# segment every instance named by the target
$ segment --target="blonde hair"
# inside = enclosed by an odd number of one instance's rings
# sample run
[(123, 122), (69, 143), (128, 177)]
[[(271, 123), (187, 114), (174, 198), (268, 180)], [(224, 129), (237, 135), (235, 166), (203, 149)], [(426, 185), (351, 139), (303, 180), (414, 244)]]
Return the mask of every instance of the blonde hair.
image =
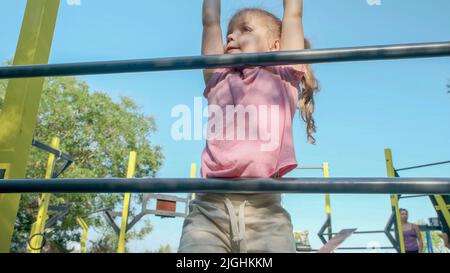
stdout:
[[(320, 86), (318, 81), (310, 64), (305, 64), (306, 70), (305, 76), (302, 79), (302, 91), (299, 97), (298, 106), (301, 116), (302, 120), (306, 123), (306, 131), (309, 144), (314, 144), (317, 142), (313, 136), (314, 133), (316, 133), (316, 128), (315, 121), (313, 115), (315, 108), (315, 102), (314, 97), (315, 93), (319, 92)], [(309, 40), (305, 38), (305, 49), (311, 49), (311, 44)]]
[(238, 11), (233, 15), (229, 22), (227, 30), (227, 34), (229, 34), (237, 20), (241, 17), (247, 14), (252, 14), (263, 17), (265, 17), (269, 20), (266, 20), (268, 33), (271, 39), (275, 40), (281, 37), (282, 23), (280, 19), (271, 13), (265, 10), (257, 8), (246, 8)]
[[(307, 139), (310, 144), (314, 144), (317, 142), (313, 136), (316, 131), (315, 121), (313, 116), (315, 109), (315, 103), (314, 96), (320, 89), (319, 83), (310, 64), (305, 64), (306, 72), (301, 81), (302, 86), (297, 105), (299, 109), (301, 118), (306, 124), (306, 129)], [(246, 14), (250, 13), (268, 18), (267, 23), (269, 34), (272, 39), (278, 39), (281, 37), (282, 29), (282, 21), (277, 17), (271, 13), (265, 10), (257, 8), (246, 8), (238, 11), (233, 15), (228, 25), (227, 35), (234, 25), (237, 19)], [(311, 44), (309, 40), (305, 38), (304, 43), (305, 49), (311, 49)]]

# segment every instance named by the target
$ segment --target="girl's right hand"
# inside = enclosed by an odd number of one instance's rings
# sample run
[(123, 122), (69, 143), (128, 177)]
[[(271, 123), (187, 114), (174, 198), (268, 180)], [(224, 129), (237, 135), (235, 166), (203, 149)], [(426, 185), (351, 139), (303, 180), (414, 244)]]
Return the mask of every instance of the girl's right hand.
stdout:
[[(220, 24), (221, 2), (220, 0), (203, 0), (203, 20), (202, 51), (202, 55), (217, 55), (224, 54), (224, 47), (222, 37), (222, 33)], [(206, 85), (211, 77), (213, 71), (209, 69), (203, 70), (205, 83)]]

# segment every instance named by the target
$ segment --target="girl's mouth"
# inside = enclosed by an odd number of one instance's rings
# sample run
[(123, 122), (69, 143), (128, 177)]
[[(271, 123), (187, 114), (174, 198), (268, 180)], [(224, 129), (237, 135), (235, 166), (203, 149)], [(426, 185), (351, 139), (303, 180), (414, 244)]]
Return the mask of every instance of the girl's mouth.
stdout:
[(236, 48), (228, 48), (226, 52), (226, 53), (231, 54), (235, 53), (239, 53), (241, 52), (240, 49)]

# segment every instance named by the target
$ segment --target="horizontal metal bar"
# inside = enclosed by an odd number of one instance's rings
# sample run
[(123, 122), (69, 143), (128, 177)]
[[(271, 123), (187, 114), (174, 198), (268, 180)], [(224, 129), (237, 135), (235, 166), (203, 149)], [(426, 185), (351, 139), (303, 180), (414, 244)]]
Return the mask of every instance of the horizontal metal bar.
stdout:
[[(352, 234), (383, 234), (386, 232), (383, 230), (379, 230), (381, 231), (376, 230), (378, 231), (356, 231)], [(330, 233), (333, 235), (337, 235), (339, 233)], [(325, 233), (323, 234), (327, 234), (329, 233)]]
[(369, 247), (343, 247), (337, 249), (339, 250), (369, 250), (380, 249), (384, 250), (391, 249), (395, 249), (394, 247), (384, 246), (380, 247), (373, 247), (375, 248)]
[(321, 166), (305, 166), (303, 167), (298, 167), (295, 169), (302, 170), (323, 170), (323, 167)]
[(423, 168), (433, 166), (439, 165), (450, 164), (450, 161), (441, 161), (443, 162), (439, 162), (427, 164), (414, 166), (404, 168), (396, 169), (396, 171), (402, 171), (414, 169)]
[(403, 195), (399, 196), (399, 199), (403, 199), (414, 198), (424, 197), (428, 197), (430, 196), (425, 194), (422, 194), (418, 195), (405, 195), (407, 196)]
[(102, 179), (9, 179), (0, 181), (0, 193), (43, 192), (53, 193), (57, 192), (62, 193), (120, 193), (129, 192), (133, 193), (144, 192), (161, 193), (216, 192), (255, 193), (259, 192), (286, 193), (331, 193), (354, 194), (368, 193), (375, 194), (390, 194), (394, 193), (405, 194), (417, 194), (421, 193), (434, 194), (450, 194), (450, 178), (289, 178), (271, 179), (267, 178), (243, 179), (213, 179), (191, 178), (134, 178), (130, 179), (116, 178), (104, 178)]
[(186, 213), (176, 212), (172, 212), (160, 210), (155, 210), (149, 209), (144, 212), (147, 214), (152, 214), (157, 216), (166, 217), (186, 217), (187, 215)]
[(34, 139), (32, 141), (32, 146), (33, 146), (40, 149), (52, 154), (63, 159), (67, 161), (73, 162), (73, 160), (71, 156), (59, 150), (53, 148), (41, 142)]
[(162, 58), (91, 62), (58, 64), (11, 66), (0, 67), (0, 79), (32, 77), (65, 76), (123, 73), (201, 69), (210, 68), (249, 66), (263, 66), (297, 64), (343, 62), (398, 59), (415, 58), (443, 57), (450, 56), (450, 41), (445, 42), (387, 45), (325, 49), (313, 49), (297, 51), (286, 51), (255, 53), (197, 56)]
[(170, 201), (183, 203), (187, 203), (191, 200), (187, 198), (181, 198), (176, 196), (170, 195), (155, 194), (149, 193), (148, 196), (153, 199), (163, 200), (166, 201)]

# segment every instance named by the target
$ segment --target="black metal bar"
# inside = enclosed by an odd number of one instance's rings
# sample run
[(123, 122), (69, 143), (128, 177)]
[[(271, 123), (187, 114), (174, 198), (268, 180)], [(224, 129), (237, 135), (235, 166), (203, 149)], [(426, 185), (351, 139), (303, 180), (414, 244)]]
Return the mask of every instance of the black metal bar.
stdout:
[[(399, 254), (401, 251), (399, 241), (397, 240), (398, 236), (397, 235), (398, 233), (396, 227), (396, 216), (395, 211), (392, 211), (387, 223), (385, 227), (385, 234), (389, 241), (390, 241), (392, 245), (397, 251)], [(394, 237), (391, 233), (391, 231), (394, 227), (394, 232), (395, 236)]]
[[(386, 232), (383, 230), (379, 230), (374, 231), (356, 231), (352, 234), (383, 234)], [(332, 233), (332, 235), (336, 235), (339, 233)]]
[(116, 178), (90, 179), (8, 179), (0, 182), (0, 193), (40, 192), (79, 193), (92, 193), (96, 192), (109, 193), (120, 193), (129, 192), (133, 193), (144, 192), (160, 193), (213, 192), (226, 192), (249, 193), (259, 192), (288, 193), (328, 193), (359, 194), (363, 193), (380, 194), (402, 193), (409, 194), (450, 194), (450, 178), (382, 178), (289, 178), (271, 179), (267, 178), (243, 179), (231, 179), (171, 178), (134, 178), (130, 179)]
[(427, 164), (414, 166), (403, 168), (396, 169), (396, 171), (402, 171), (414, 169), (423, 168), (433, 166), (439, 165), (450, 164), (450, 161), (441, 161), (443, 162), (439, 162)]
[(323, 167), (319, 166), (305, 166), (303, 167), (298, 167), (295, 169), (300, 170), (323, 170)]
[[(36, 147), (49, 153), (55, 155), (55, 158), (53, 164), (54, 169), (52, 174), (52, 178), (58, 178), (66, 169), (70, 167), (73, 162), (73, 158), (69, 155), (63, 152), (45, 144), (34, 139), (32, 141), (32, 146)], [(56, 169), (56, 164), (59, 160), (63, 161), (63, 166), (58, 169)]]
[(69, 207), (64, 205), (62, 206), (50, 206), (47, 208), (51, 211), (56, 211), (56, 214), (53, 216), (48, 220), (47, 221), (45, 227), (47, 229), (52, 227), (65, 217), (69, 212)]
[(55, 149), (41, 142), (34, 139), (32, 141), (32, 146), (33, 146), (40, 149), (52, 154), (56, 156), (56, 157), (60, 157), (64, 159), (65, 160), (73, 162), (73, 160), (71, 156), (62, 152), (62, 151)]
[(244, 54), (234, 54), (180, 57), (147, 59), (92, 62), (43, 65), (29, 65), (0, 67), (0, 79), (33, 77), (63, 76), (124, 73), (198, 69), (210, 68), (248, 66), (269, 66), (274, 65), (344, 62), (416, 58), (443, 57), (450, 56), (450, 41), (443, 42), (388, 45), (324, 49), (314, 49), (298, 51), (286, 51)]
[[(330, 226), (331, 222), (331, 218), (327, 218), (327, 219), (322, 226), (319, 231), (317, 235), (324, 245), (326, 245), (327, 244), (327, 240), (325, 239), (324, 234), (325, 230)], [(331, 240), (331, 238), (328, 239)]]
[(385, 250), (390, 249), (396, 249), (393, 247), (386, 246), (383, 246), (379, 247), (373, 247), (375, 248), (367, 247), (341, 247), (337, 249), (339, 250), (366, 250), (381, 249)]
[(421, 194), (419, 195), (408, 195), (404, 196), (406, 195), (399, 196), (399, 199), (416, 198), (422, 197), (426, 197), (430, 196), (426, 194)]

